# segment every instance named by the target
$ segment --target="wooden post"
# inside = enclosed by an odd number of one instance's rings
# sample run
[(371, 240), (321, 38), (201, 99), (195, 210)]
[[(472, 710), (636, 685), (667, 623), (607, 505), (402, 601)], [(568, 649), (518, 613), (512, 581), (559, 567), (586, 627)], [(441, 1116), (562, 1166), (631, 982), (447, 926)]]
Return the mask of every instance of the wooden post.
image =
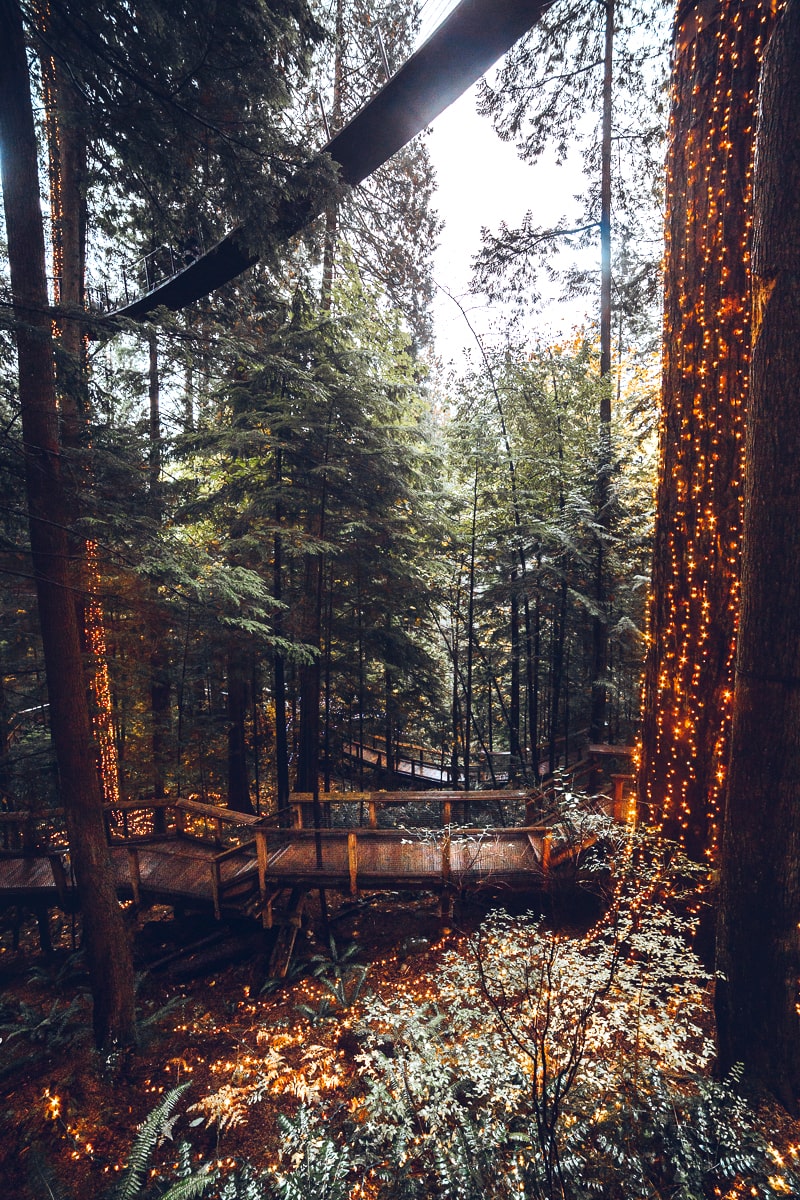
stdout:
[(212, 871), (212, 888), (214, 911), (215, 920), (221, 920), (221, 906), (220, 899), (221, 877), (221, 869), (219, 861), (214, 861), (210, 864)]
[(546, 876), (549, 872), (551, 853), (551, 848), (552, 834), (548, 831), (543, 837), (542, 841), (541, 858), (542, 873)]
[(291, 806), (292, 816), (292, 826), (296, 829), (303, 829), (303, 813), (302, 804), (298, 802), (293, 802)]
[(176, 805), (175, 812), (176, 828), (178, 835), (183, 835), (185, 832), (185, 815), (184, 811), (181, 807)]
[(377, 828), (377, 805), (374, 799), (370, 799), (368, 802), (369, 826), (372, 830)]
[(442, 846), (441, 867), (441, 883), (440, 915), (442, 919), (447, 919), (451, 912), (452, 897), (450, 889), (451, 881), (451, 838), (449, 828), (445, 834)]
[(272, 928), (272, 906), (267, 899), (266, 877), (268, 854), (266, 833), (258, 829), (255, 833), (259, 892), (261, 903), (261, 919), (263, 928)]
[(451, 800), (443, 801), (442, 808), (442, 822), (443, 826), (447, 827), (451, 824), (452, 818), (452, 809)]
[(138, 910), (141, 906), (141, 878), (138, 848), (133, 846), (127, 846), (129, 870), (134, 904)]
[(357, 835), (355, 831), (348, 832), (348, 861), (350, 881), (350, 894), (355, 898), (358, 894), (357, 884), (358, 854)]
[(620, 822), (627, 822), (628, 818), (628, 807), (625, 798), (625, 789), (627, 783), (633, 781), (634, 777), (628, 774), (612, 774), (611, 778), (613, 786), (612, 803), (612, 815), (614, 819)]
[(66, 874), (62, 858), (59, 853), (51, 853), (48, 856), (60, 905), (65, 912), (68, 911), (68, 888)]
[(22, 847), (24, 852), (32, 852), (36, 847), (36, 837), (33, 812), (26, 814), (21, 825), (22, 837)]

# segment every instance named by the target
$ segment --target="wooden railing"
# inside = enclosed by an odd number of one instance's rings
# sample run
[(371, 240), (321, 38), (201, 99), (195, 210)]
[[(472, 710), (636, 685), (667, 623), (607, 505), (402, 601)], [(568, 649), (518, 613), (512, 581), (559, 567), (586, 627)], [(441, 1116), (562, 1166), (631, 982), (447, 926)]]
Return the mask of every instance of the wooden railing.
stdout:
[[(453, 805), (464, 805), (472, 803), (504, 803), (516, 801), (525, 803), (530, 799), (531, 791), (487, 790), (472, 792), (460, 790), (437, 790), (436, 792), (426, 791), (367, 791), (319, 793), (317, 798), (320, 805), (359, 805), (359, 826), (363, 827), (366, 811), (368, 828), (377, 829), (378, 810), (383, 807), (405, 806), (415, 804), (440, 808), (441, 825), (446, 826), (452, 823)], [(290, 794), (289, 801), (294, 828), (303, 828), (305, 822), (304, 813), (315, 802), (313, 793), (295, 792)]]
[[(127, 815), (136, 812), (164, 812), (166, 820), (172, 816), (172, 826), (164, 835), (153, 832), (131, 834), (126, 832), (117, 841), (125, 845), (129, 858), (129, 871), (134, 903), (139, 907), (141, 899), (140, 847), (177, 836), (203, 841), (209, 825), (213, 828), (213, 845), (223, 845), (223, 830), (242, 831), (251, 835), (218, 851), (209, 862), (212, 900), (215, 917), (220, 920), (224, 891), (222, 873), (223, 864), (232, 857), (251, 851), (255, 851), (263, 925), (270, 928), (272, 922), (272, 911), (266, 885), (267, 852), (266, 831), (278, 824), (278, 815), (262, 816), (240, 812), (224, 807), (194, 801), (166, 799), (162, 801), (128, 801), (109, 807), (108, 811)], [(114, 831), (109, 832), (109, 841), (114, 844)], [(196, 827), (199, 822), (202, 832), (200, 836)]]

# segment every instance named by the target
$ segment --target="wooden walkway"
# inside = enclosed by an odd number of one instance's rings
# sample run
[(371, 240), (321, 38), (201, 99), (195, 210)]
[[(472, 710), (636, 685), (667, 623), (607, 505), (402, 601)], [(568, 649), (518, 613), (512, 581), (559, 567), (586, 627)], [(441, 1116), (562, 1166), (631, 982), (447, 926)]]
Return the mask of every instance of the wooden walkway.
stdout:
[[(206, 912), (218, 919), (226, 915), (247, 915), (272, 928), (275, 902), (281, 895), (329, 888), (355, 897), (361, 890), (428, 891), (446, 898), (463, 892), (520, 893), (541, 891), (567, 862), (575, 862), (589, 841), (567, 838), (560, 826), (544, 821), (524, 826), (475, 829), (450, 824), (454, 803), (530, 800), (530, 792), (325, 793), (319, 797), (322, 806), (349, 805), (362, 825), (336, 828), (303, 828), (303, 814), (313, 810), (312, 796), (298, 793), (291, 797), (292, 828), (278, 827), (276, 818), (261, 818), (195, 802), (126, 803), (107, 813), (110, 851), (119, 897), (142, 909), (157, 903)], [(73, 912), (79, 903), (63, 841), (48, 822), (38, 828), (30, 814), (11, 813), (0, 816), (0, 825), (27, 839), (27, 845), (0, 851), (0, 910), (21, 906), (42, 917), (52, 906)], [(440, 828), (377, 829), (379, 809), (412, 804), (439, 807)], [(155, 833), (159, 809), (166, 833)]]

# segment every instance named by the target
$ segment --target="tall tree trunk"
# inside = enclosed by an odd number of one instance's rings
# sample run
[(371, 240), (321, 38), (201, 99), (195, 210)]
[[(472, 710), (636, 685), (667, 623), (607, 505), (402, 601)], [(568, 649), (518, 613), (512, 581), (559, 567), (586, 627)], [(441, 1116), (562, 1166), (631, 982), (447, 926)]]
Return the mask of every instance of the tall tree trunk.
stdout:
[(461, 730), (460, 695), (460, 672), (459, 663), (460, 653), (459, 634), (460, 612), (460, 585), (456, 593), (456, 609), (452, 621), (452, 647), (451, 651), (452, 669), (451, 719), (452, 741), (450, 769), (450, 786), (456, 790), (459, 785), (459, 774)]
[[(163, 800), (166, 794), (166, 776), (169, 728), (170, 696), (171, 691), (168, 657), (166, 651), (166, 631), (156, 585), (152, 581), (149, 585), (148, 609), (151, 729), (151, 762), (153, 800)], [(160, 412), (160, 385), (157, 334), (152, 330), (148, 336), (149, 368), (149, 458), (148, 467), (150, 516), (156, 526), (161, 524), (163, 517), (161, 493), (161, 468), (162, 462)], [(166, 832), (166, 815), (163, 810), (155, 810), (155, 832)]]
[(246, 720), (251, 666), (238, 646), (230, 646), (227, 659), (228, 780), (228, 806), (239, 812), (250, 813), (254, 811), (250, 795), (246, 740)]
[[(87, 147), (83, 98), (61, 63), (45, 51), (41, 58), (48, 149), (54, 290), (54, 298), (61, 311), (57, 325), (56, 363), (61, 446), (73, 459), (71, 470), (83, 487), (91, 480), (89, 428), (88, 366), (84, 326), (87, 207)], [(104, 610), (100, 595), (99, 557), (97, 543), (73, 537), (71, 547), (80, 588), (76, 595), (78, 619), (88, 653), (87, 672), (92, 698), (92, 716), (99, 752), (99, 765), (105, 801), (111, 803), (120, 800), (120, 773), (114, 726)], [(79, 515), (79, 487), (71, 488), (72, 510), (68, 517), (71, 524)]]
[(358, 665), (358, 732), (359, 754), (359, 789), (364, 790), (364, 714), (366, 695), (365, 662), (363, 616), (360, 566), (357, 566), (357, 576), (356, 580), (357, 594)]
[(392, 773), (397, 767), (397, 755), (394, 737), (393, 677), (389, 666), (384, 667), (385, 715), (385, 722), (384, 729), (387, 772)]
[(597, 610), (592, 623), (593, 647), (593, 674), (591, 696), (590, 741), (600, 742), (605, 740), (607, 697), (607, 584), (606, 545), (610, 524), (611, 478), (612, 447), (611, 442), (611, 388), (612, 295), (611, 258), (611, 193), (612, 137), (613, 58), (615, 0), (605, 0), (605, 36), (601, 168), (601, 270), (600, 369), (601, 383), (598, 461), (596, 488), (597, 541), (595, 567), (595, 599)]
[[(537, 583), (535, 597), (533, 635), (533, 660), (531, 672), (532, 678), (531, 713), (530, 719), (531, 733), (531, 751), (533, 780), (538, 780), (540, 752), (539, 743), (539, 696), (541, 653), (541, 601), (539, 585)], [(537, 567), (541, 566), (540, 556), (537, 560)]]
[[(329, 129), (330, 134), (334, 135), (339, 132), (342, 124), (342, 93), (344, 62), (344, 0), (336, 0), (336, 9), (334, 39), (334, 64), (333, 101)], [(326, 312), (331, 311), (338, 228), (338, 215), (336, 203), (332, 203), (327, 208), (325, 214), (325, 230), (323, 248), (323, 261), (321, 299), (321, 308)]]
[(258, 665), (254, 659), (251, 666), (250, 693), (252, 720), (253, 763), (255, 808), (256, 813), (260, 815), (261, 811), (261, 754), (260, 717), (262, 706), (262, 690)]
[(512, 772), (520, 770), (523, 764), (521, 740), (520, 668), (520, 643), (519, 600), (517, 589), (518, 572), (516, 566), (512, 571), (511, 581), (512, 589), (510, 601), (510, 647), (511, 653), (510, 676), (510, 690), (508, 714), (509, 718), (509, 748), (512, 760)]
[(304, 595), (302, 603), (304, 610), (302, 624), (306, 644), (311, 647), (314, 656), (311, 662), (301, 664), (298, 670), (300, 703), (299, 724), (298, 761), (295, 790), (317, 794), (319, 787), (320, 708), (321, 674), (320, 653), (322, 563), (319, 555), (308, 554), (306, 560)]
[(330, 731), (331, 695), (331, 645), (333, 614), (333, 570), (329, 568), (326, 604), (324, 674), (324, 720), (323, 743), (324, 775), (324, 789), (326, 793), (330, 792), (331, 774), (331, 742)]
[(552, 661), (549, 755), (549, 769), (552, 774), (558, 764), (557, 744), (558, 740), (559, 714), (564, 666), (564, 653), (566, 618), (567, 584), (565, 574), (561, 583), (558, 612), (554, 615), (552, 634), (551, 663)]
[(800, 1097), (800, 1021), (797, 1007), (800, 966), (800, 602), (800, 248), (800, 0), (790, 0), (771, 40), (764, 65), (754, 186), (755, 234), (753, 256), (754, 317), (752, 371), (747, 430), (741, 609), (731, 740), (731, 754), (722, 856), (717, 998), (720, 1064), (723, 1071), (742, 1061), (750, 1085), (770, 1090), (792, 1110)]
[(473, 718), (473, 662), (476, 540), (478, 499), (478, 457), (476, 453), (471, 528), (470, 555), (468, 586), (467, 635), (466, 662), (465, 717), (464, 739), (465, 789), (470, 790), (471, 730)]
[(699, 0), (683, 0), (678, 9), (673, 66), (673, 95), (668, 156), (663, 363), (663, 411), (639, 792), (641, 802), (693, 856), (715, 858), (725, 789), (738, 605), (742, 503), (743, 444), (751, 341), (749, 239), (752, 216), (752, 167), (757, 91), (763, 47), (773, 21), (771, 0), (720, 0), (711, 8)]
[(84, 938), (94, 1004), (93, 1020), (96, 1043), (105, 1048), (132, 1042), (134, 1034), (133, 968), (131, 954), (119, 904), (105, 834), (101, 790), (95, 762), (80, 639), (68, 561), (68, 543), (61, 519), (69, 509), (59, 445), (52, 334), (46, 282), (44, 235), (40, 210), (37, 150), (21, 14), (16, 0), (0, 0), (0, 142), (2, 146), (3, 190), (19, 364), (19, 394), (24, 445), (31, 546), (48, 683), (52, 731), (71, 852), (82, 907)]
[[(277, 649), (273, 657), (273, 678), (275, 713), (277, 796), (278, 813), (288, 818), (289, 810), (289, 767), (286, 720), (286, 693), (284, 656)], [(273, 545), (273, 598), (280, 603), (282, 597), (282, 537), (281, 533), (282, 513), (280, 490), (282, 483), (282, 450), (277, 446), (275, 462), (276, 483), (275, 518), (276, 527)], [(282, 633), (282, 617), (279, 609), (275, 621), (276, 634)]]
[[(323, 576), (324, 558), (318, 554), (308, 554), (306, 558), (305, 606), (306, 613), (303, 625), (304, 638), (314, 649), (315, 657), (311, 663), (301, 665), (299, 669), (300, 687), (300, 736), (296, 785), (297, 791), (319, 793), (319, 777), (321, 665), (319, 659), (321, 639)], [(321, 298), (320, 304), (323, 312), (330, 313), (333, 301), (333, 286), (338, 220), (337, 207), (333, 204), (326, 209)], [(341, 107), (343, 72), (343, 0), (337, 0), (335, 31), (334, 91), (332, 121), (334, 133), (341, 124)], [(323, 475), (322, 492), (318, 521), (320, 538), (324, 537), (327, 479)], [(329, 414), (325, 454), (326, 464), (331, 421)]]

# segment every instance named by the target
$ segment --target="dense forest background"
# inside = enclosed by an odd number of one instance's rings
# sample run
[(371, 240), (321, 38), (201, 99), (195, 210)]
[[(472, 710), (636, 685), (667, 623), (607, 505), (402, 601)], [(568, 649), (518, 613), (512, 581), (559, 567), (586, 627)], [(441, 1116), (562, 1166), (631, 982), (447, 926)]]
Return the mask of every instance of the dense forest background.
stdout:
[[(84, 616), (95, 654), (95, 724), (107, 727), (106, 799), (172, 793), (269, 811), (287, 781), (310, 780), (318, 766), (302, 727), (319, 710), (325, 778), (336, 772), (342, 740), (365, 735), (429, 745), (455, 765), (482, 751), (510, 752), (513, 775), (527, 780), (588, 738), (593, 670), (592, 623), (601, 618), (609, 643), (602, 739), (629, 742), (636, 727), (656, 426), (654, 285), (616, 307), (613, 373), (600, 374), (599, 322), (547, 346), (520, 320), (502, 350), (476, 347), (475, 367), (460, 376), (442, 371), (433, 354), (427, 304), (437, 223), (433, 174), (423, 140), (415, 141), (359, 191), (335, 204), (304, 238), (265, 248), (270, 258), (238, 283), (181, 315), (110, 337), (98, 314), (184, 258), (270, 199), (286, 169), (324, 139), (319, 104), (333, 132), (383, 79), (379, 31), (391, 65), (407, 56), (416, 29), (412, 12), (389, 7), (342, 10), (328, 36), (310, 20), (301, 31), (311, 44), (292, 46), (284, 29), (277, 44), (281, 55), (313, 55), (281, 79), (269, 79), (240, 50), (237, 23), (197, 12), (183, 32), (155, 85), (136, 75), (117, 23), (79, 25), (72, 7), (63, 17), (77, 62), (50, 85), (50, 106), (39, 110), (41, 145), (51, 158), (48, 275), (60, 303), (67, 281), (90, 312), (79, 334), (67, 322), (58, 340), (59, 387), (72, 396), (78, 430), (64, 457), (77, 508), (69, 535), (91, 546), (92, 602)], [(43, 656), (27, 545), (18, 404), (11, 370), (4, 377), (3, 787), (22, 804), (55, 796)], [(223, 76), (230, 94), (162, 107), (181, 73), (207, 48), (214, 29), (219, 60), (204, 58), (209, 93)], [(625, 226), (616, 239), (618, 286), (633, 291), (657, 265), (630, 261), (643, 242)], [(602, 520), (597, 501), (601, 398), (613, 392), (613, 429)], [(650, 161), (650, 239), (658, 256), (658, 174)], [(505, 287), (503, 248), (488, 244), (482, 270)], [(576, 81), (573, 120), (586, 124), (597, 95), (583, 96)], [(600, 551), (608, 558), (606, 596), (595, 597), (594, 567)], [(140, 55), (159, 32), (128, 29)], [(133, 104), (142, 110), (142, 129), (120, 132)], [(72, 195), (61, 160), (79, 159)], [(622, 198), (633, 167), (620, 163), (616, 184)], [(77, 225), (76, 262), (64, 240), (69, 223)], [(59, 61), (44, 58), (30, 68), (59, 75)], [(599, 273), (588, 271), (580, 286), (599, 290)]]
[[(270, 1048), (274, 1056), (196, 1104), (217, 1136), (276, 1091), (293, 1096), (269, 1186), (247, 1170), (218, 1185), (219, 1196), (493, 1196), (536, 1197), (795, 1194), (794, 1144), (768, 1145), (736, 1090), (770, 1094), (792, 1113), (800, 1096), (797, 666), (795, 364), (800, 103), (792, 67), (800, 47), (800, 3), (564, 1), (536, 6), (539, 19), (479, 89), (479, 110), (528, 163), (581, 156), (586, 189), (560, 221), (485, 230), (471, 286), (501, 316), (505, 337), (481, 340), (457, 369), (437, 359), (431, 322), (432, 258), (442, 219), (424, 132), (353, 189), (342, 184), (324, 146), (411, 53), (431, 6), (352, 0), (181, 4), (0, 0), (0, 132), (4, 212), (0, 235), (0, 800), (6, 846), (17, 814), (62, 815), (81, 908), (81, 937), (104, 1088), (140, 1040), (130, 920), (118, 904), (106, 834), (130, 801), (155, 804), (156, 836), (166, 801), (189, 800), (289, 824), (291, 792), (311, 797), (318, 827), (321, 794), (395, 783), (401, 761), (425, 758), (453, 788), (510, 784), (561, 802), (559, 822), (598, 849), (586, 864), (597, 924), (560, 934), (554, 900), (541, 921), (497, 915), (405, 992), (400, 952), (362, 1003), (367, 966), (335, 944), (309, 964), (330, 995)], [(135, 319), (117, 313), (234, 230), (250, 269), (186, 308)], [(636, 743), (637, 800), (622, 832), (568, 782), (568, 766), (586, 754), (626, 756)], [(123, 1183), (135, 1191), (182, 1092), (171, 1090), (143, 1127)], [(552, 340), (537, 332), (543, 308), (556, 295), (584, 297), (592, 318)], [(184, 1154), (174, 1191), (159, 1174), (152, 1188), (173, 1197), (208, 1187)], [(30, 1028), (63, 1048), (74, 1003)], [(20, 1039), (34, 1010), (19, 1008), (7, 1026)], [(323, 1066), (331, 1052), (349, 1059), (348, 1080)]]

